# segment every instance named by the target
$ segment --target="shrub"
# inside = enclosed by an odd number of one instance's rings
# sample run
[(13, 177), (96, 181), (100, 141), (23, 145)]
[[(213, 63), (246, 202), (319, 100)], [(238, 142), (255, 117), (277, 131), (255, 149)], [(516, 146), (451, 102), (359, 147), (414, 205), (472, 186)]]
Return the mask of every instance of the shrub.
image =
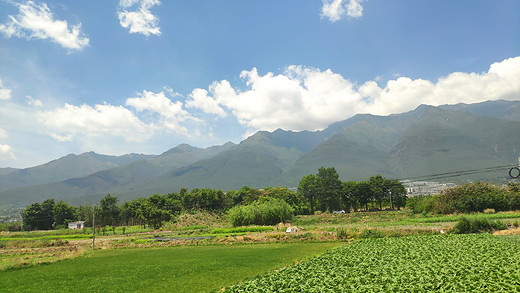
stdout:
[(380, 231), (375, 230), (371, 229), (367, 229), (362, 232), (359, 237), (362, 238), (383, 238), (384, 236), (384, 234)]
[(336, 228), (336, 237), (340, 239), (347, 239), (349, 236), (349, 234), (348, 234), (346, 229), (343, 227), (340, 227)]
[(407, 199), (407, 206), (412, 210), (414, 214), (418, 214), (423, 213), (421, 214), (425, 215), (430, 212), (432, 212), (434, 203), (434, 196), (428, 195), (416, 195), (418, 196), (411, 197)]
[(294, 210), (291, 206), (284, 201), (279, 199), (272, 199), (262, 202), (256, 201), (251, 204), (243, 206), (236, 206), (228, 211), (229, 220), (234, 227), (240, 226), (257, 225), (273, 225), (282, 222), (286, 222), (292, 219)]
[(466, 234), (473, 233), (490, 232), (496, 230), (502, 230), (506, 228), (504, 223), (500, 221), (491, 221), (487, 219), (475, 218), (469, 219), (463, 216), (457, 223), (452, 232), (456, 234)]
[(487, 208), (489, 209), (485, 209), (484, 212), (483, 210), (484, 214), (494, 214), (496, 213), (495, 209), (491, 208)]

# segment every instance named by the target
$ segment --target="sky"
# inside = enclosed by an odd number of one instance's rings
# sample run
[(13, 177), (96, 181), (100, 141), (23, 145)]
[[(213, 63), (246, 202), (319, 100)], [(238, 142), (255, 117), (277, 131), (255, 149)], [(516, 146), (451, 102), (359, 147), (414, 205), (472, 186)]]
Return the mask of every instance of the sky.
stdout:
[(0, 167), (24, 168), (38, 165), (71, 153), (78, 154), (90, 151), (110, 155), (133, 153), (159, 154), (182, 143), (203, 147), (241, 141), (259, 130), (317, 131), (361, 113), (384, 115), (408, 112), (423, 104), (436, 105), (480, 102), (490, 100), (520, 100), (520, 1), (514, 0), (304, 0), (178, 0), (146, 0), (32, 1), (0, 0)]

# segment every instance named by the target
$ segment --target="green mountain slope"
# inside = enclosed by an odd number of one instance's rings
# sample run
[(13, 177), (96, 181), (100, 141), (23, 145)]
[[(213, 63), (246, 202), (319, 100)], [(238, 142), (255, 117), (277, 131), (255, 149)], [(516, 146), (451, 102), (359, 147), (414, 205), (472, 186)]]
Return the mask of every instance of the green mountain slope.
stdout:
[(67, 179), (62, 181), (47, 184), (35, 185), (12, 189), (0, 193), (0, 206), (8, 204), (18, 206), (22, 206), (31, 198), (35, 199), (29, 202), (40, 201), (48, 198), (63, 199), (69, 199), (98, 194), (117, 193), (128, 193), (141, 183), (156, 177), (167, 172), (213, 156), (233, 146), (233, 143), (228, 143), (222, 146), (209, 147), (205, 149), (193, 147), (185, 144), (180, 145), (158, 156), (150, 156), (146, 159), (134, 161), (122, 166), (93, 173), (87, 176)]
[(34, 167), (16, 170), (0, 176), (0, 192), (19, 187), (44, 184), (54, 182), (59, 182), (71, 178), (82, 177), (102, 170), (106, 170), (112, 168), (150, 157), (142, 154), (131, 154), (120, 156), (111, 156), (101, 155), (91, 152), (78, 155), (71, 154), (56, 160)]
[[(406, 178), (458, 171), (472, 170), (516, 164), (520, 151), (520, 122), (518, 111), (520, 102), (496, 101), (477, 104), (434, 107), (423, 105), (407, 113), (385, 116), (361, 115), (336, 123), (321, 131), (309, 132), (295, 132), (280, 130), (272, 132), (260, 131), (237, 145), (229, 144), (219, 147), (201, 149), (181, 145), (158, 156), (133, 162), (116, 168), (104, 170), (85, 176), (49, 184), (8, 190), (0, 193), (0, 205), (13, 204), (21, 206), (48, 198), (66, 199), (77, 204), (97, 201), (108, 192), (117, 196), (123, 201), (156, 193), (176, 192), (182, 188), (219, 188), (225, 190), (237, 189), (245, 185), (253, 187), (282, 186), (295, 187), (303, 176), (316, 173), (319, 167), (336, 167), (342, 180), (365, 180), (378, 173), (388, 178)], [(461, 183), (473, 180), (508, 183), (507, 169), (491, 172), (476, 173), (469, 176), (456, 176), (439, 179), (438, 181)]]

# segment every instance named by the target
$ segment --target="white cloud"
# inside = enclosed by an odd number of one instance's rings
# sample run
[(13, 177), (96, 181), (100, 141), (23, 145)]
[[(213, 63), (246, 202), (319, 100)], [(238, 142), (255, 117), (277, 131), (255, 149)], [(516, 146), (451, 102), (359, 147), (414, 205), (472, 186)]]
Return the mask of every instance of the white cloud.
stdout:
[(227, 116), (226, 112), (221, 108), (215, 100), (208, 96), (208, 92), (203, 89), (194, 89), (190, 95), (191, 99), (186, 102), (186, 107), (191, 108), (196, 108), (200, 109), (205, 113), (211, 114), (215, 114), (223, 118)]
[(363, 14), (363, 8), (361, 4), (364, 0), (322, 0), (323, 4), (321, 11), (321, 18), (328, 18), (332, 22), (336, 22), (342, 18), (346, 15), (353, 18), (360, 18)]
[(348, 3), (347, 8), (347, 15), (354, 18), (358, 18), (362, 16), (363, 14), (363, 7), (361, 6), (361, 2), (363, 2), (363, 0), (352, 0)]
[(11, 98), (11, 90), (4, 87), (1, 80), (0, 81), (0, 100), (7, 100)]
[(26, 96), (27, 100), (27, 105), (35, 107), (42, 107), (43, 105), (43, 103), (41, 101), (30, 96)]
[(138, 93), (138, 97), (126, 99), (126, 105), (134, 107), (138, 112), (149, 111), (153, 113), (157, 113), (163, 117), (159, 120), (160, 126), (164, 127), (169, 130), (178, 133), (187, 134), (189, 130), (179, 124), (188, 120), (198, 121), (198, 119), (192, 116), (186, 111), (183, 108), (183, 103), (179, 101), (173, 102), (165, 96), (164, 92), (155, 93), (144, 90), (142, 93)]
[(59, 108), (51, 111), (40, 112), (38, 116), (40, 122), (48, 128), (51, 136), (60, 141), (71, 141), (77, 136), (86, 136), (90, 137), (106, 135), (107, 136), (122, 137), (126, 142), (144, 141), (150, 137), (150, 130), (148, 126), (142, 122), (129, 110), (121, 106), (114, 106), (105, 104), (92, 107), (88, 105), (75, 106), (66, 103), (63, 108)]
[(8, 133), (4, 130), (0, 128), (0, 139), (3, 139), (8, 138)]
[(20, 3), (16, 3), (19, 9), (19, 14), (15, 16), (10, 15), (8, 23), (0, 24), (0, 31), (7, 37), (15, 36), (20, 38), (33, 39), (31, 38), (42, 39), (49, 39), (68, 49), (80, 50), (89, 44), (89, 40), (81, 31), (81, 24), (73, 25), (70, 30), (67, 21), (61, 20), (55, 20), (53, 14), (45, 3), (39, 5), (32, 1), (26, 1), (24, 4)]
[(0, 144), (0, 158), (7, 159), (15, 159), (15, 156), (13, 152), (11, 147), (8, 145), (4, 144)]
[[(158, 18), (150, 12), (150, 8), (156, 5), (160, 5), (160, 0), (121, 0), (119, 4), (119, 9), (118, 16), (120, 21), (120, 25), (124, 28), (129, 28), (129, 33), (140, 33), (148, 37), (151, 34), (159, 36), (161, 33), (158, 24)], [(130, 8), (134, 9), (129, 11)]]
[(480, 74), (456, 72), (440, 79), (435, 83), (427, 80), (402, 77), (390, 81), (382, 88), (374, 81), (368, 81), (361, 85), (357, 85), (330, 70), (321, 71), (317, 69), (298, 66), (289, 66), (283, 74), (275, 75), (271, 73), (259, 75), (256, 67), (249, 71), (243, 71), (240, 76), (244, 79), (248, 90), (242, 91), (234, 89), (228, 81), (224, 80), (210, 84), (208, 92), (199, 89), (193, 91), (200, 94), (204, 100), (216, 107), (227, 107), (241, 124), (253, 129), (273, 131), (278, 128), (297, 131), (322, 129), (333, 123), (350, 117), (358, 113), (369, 113), (381, 115), (410, 111), (422, 104), (436, 105), (458, 103), (474, 103), (488, 100), (509, 99), (520, 99), (520, 56), (492, 64), (489, 71)]

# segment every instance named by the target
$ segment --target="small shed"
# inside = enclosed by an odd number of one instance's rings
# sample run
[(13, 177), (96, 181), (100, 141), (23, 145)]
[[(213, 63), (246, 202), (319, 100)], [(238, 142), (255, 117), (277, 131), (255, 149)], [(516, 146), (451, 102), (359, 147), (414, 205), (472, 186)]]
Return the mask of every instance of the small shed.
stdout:
[(72, 222), (68, 223), (68, 228), (71, 229), (83, 229), (85, 226), (85, 221), (79, 221), (75, 222)]
[(286, 233), (291, 233), (298, 232), (299, 228), (298, 230), (298, 227), (289, 227), (286, 229)]

